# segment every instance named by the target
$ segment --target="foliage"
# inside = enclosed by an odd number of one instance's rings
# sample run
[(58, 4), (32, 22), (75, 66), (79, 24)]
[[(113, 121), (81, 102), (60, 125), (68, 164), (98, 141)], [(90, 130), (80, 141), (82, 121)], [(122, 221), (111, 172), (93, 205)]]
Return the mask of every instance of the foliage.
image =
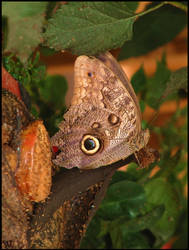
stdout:
[(6, 44), (6, 51), (10, 51), (17, 55), (21, 58), (23, 62), (27, 61), (28, 57), (31, 53), (41, 41), (42, 37), (41, 35), (45, 19), (43, 14), (46, 10), (47, 2), (28, 2), (30, 3), (24, 2), (13, 2), (9, 3), (4, 1), (2, 6), (3, 12), (3, 16), (8, 19), (7, 26), (7, 32), (8, 32)]
[[(3, 41), (4, 53), (10, 52), (12, 56), (3, 55), (3, 65), (11, 74), (17, 80), (24, 85), (32, 99), (32, 111), (34, 115), (43, 119), (50, 135), (54, 134), (66, 108), (64, 99), (67, 89), (66, 80), (60, 76), (46, 76), (45, 67), (39, 63), (39, 54), (35, 54), (35, 50), (39, 44), (48, 48), (51, 53), (62, 50), (68, 50), (77, 55), (84, 54), (91, 55), (115, 48), (121, 47), (119, 59), (127, 58), (144, 54), (172, 40), (186, 25), (186, 13), (187, 6), (185, 2), (157, 2), (147, 5), (146, 10), (137, 14), (135, 12), (139, 2), (68, 2), (64, 4), (48, 2), (3, 2), (2, 8), (3, 14)], [(126, 172), (117, 171), (113, 178), (104, 200), (89, 226), (81, 247), (90, 249), (113, 248), (144, 249), (159, 248), (173, 236), (176, 235), (178, 239), (174, 245), (180, 248), (186, 248), (186, 234), (187, 230), (186, 215), (186, 199), (184, 195), (184, 190), (186, 183), (186, 171), (187, 129), (186, 120), (181, 126), (177, 124), (178, 118), (186, 118), (187, 108), (182, 108), (178, 105), (176, 112), (162, 128), (154, 125), (148, 125), (151, 131), (157, 135), (159, 140), (161, 157), (158, 163), (159, 171), (151, 177), (151, 172), (156, 167), (154, 163), (147, 169), (137, 170), (135, 164), (130, 164)], [(178, 90), (183, 89), (187, 91), (186, 83), (187, 73), (186, 67), (172, 73), (166, 66), (166, 55), (163, 55), (162, 59), (157, 62), (157, 68), (155, 74), (151, 77), (147, 77), (142, 67), (136, 72), (132, 79), (134, 90), (141, 95), (141, 109), (144, 110), (147, 105), (158, 111), (162, 103), (168, 100), (175, 100), (179, 105), (180, 97)], [(54, 10), (59, 7), (55, 14)]]
[(32, 104), (31, 111), (35, 117), (40, 117), (43, 121), (48, 130), (51, 137), (58, 129), (58, 125), (62, 119), (62, 116), (66, 109), (65, 102), (65, 97), (67, 89), (67, 83), (65, 78), (59, 75), (50, 76), (46, 76), (46, 66), (39, 63), (39, 54), (38, 52), (34, 58), (29, 58), (26, 68), (18, 59), (15, 63), (13, 56), (4, 56), (3, 61), (4, 66), (9, 73), (25, 87), (29, 94), (32, 98)]
[[(147, 15), (142, 16), (136, 20), (133, 26), (133, 37), (131, 41), (126, 41), (121, 49), (118, 60), (120, 60), (128, 58), (132, 56), (139, 56), (145, 54), (154, 49), (170, 41), (185, 27), (186, 23), (186, 15), (181, 9), (173, 7), (169, 5), (164, 5), (163, 7), (151, 12)], [(156, 2), (152, 2), (154, 3), (148, 5), (148, 10), (158, 3)]]

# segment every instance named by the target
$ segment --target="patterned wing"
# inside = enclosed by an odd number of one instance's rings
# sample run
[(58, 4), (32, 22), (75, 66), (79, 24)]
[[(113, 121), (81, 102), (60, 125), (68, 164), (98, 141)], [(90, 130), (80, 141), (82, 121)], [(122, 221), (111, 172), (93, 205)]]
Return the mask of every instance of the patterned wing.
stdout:
[(52, 144), (56, 146), (60, 149), (60, 153), (55, 158), (54, 163), (69, 168), (76, 166), (80, 168), (96, 168), (119, 160), (127, 157), (147, 144), (149, 134), (141, 130), (141, 115), (137, 99), (133, 89), (122, 69), (110, 53), (106, 53), (97, 57), (85, 56), (78, 57), (75, 63), (75, 83), (73, 96), (70, 109), (64, 116), (65, 121), (60, 124), (60, 130), (52, 139)]

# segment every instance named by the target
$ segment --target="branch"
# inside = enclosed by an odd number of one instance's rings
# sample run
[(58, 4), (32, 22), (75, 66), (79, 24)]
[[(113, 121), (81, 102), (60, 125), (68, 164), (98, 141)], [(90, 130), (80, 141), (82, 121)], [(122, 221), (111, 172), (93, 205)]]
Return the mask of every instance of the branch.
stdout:
[[(62, 169), (53, 179), (52, 191), (49, 197), (45, 203), (39, 203), (35, 209), (35, 213), (31, 219), (31, 230), (40, 230), (48, 221), (52, 217), (53, 213), (63, 205), (66, 200), (70, 200), (74, 196), (84, 191), (92, 185), (105, 180), (109, 176), (110, 181), (114, 172), (119, 168), (131, 162), (136, 161), (132, 155), (125, 159), (126, 160), (121, 160), (112, 164), (95, 169), (89, 170), (84, 170), (82, 171), (77, 168), (71, 169), (73, 170)], [(103, 192), (104, 196), (108, 185), (107, 184)]]

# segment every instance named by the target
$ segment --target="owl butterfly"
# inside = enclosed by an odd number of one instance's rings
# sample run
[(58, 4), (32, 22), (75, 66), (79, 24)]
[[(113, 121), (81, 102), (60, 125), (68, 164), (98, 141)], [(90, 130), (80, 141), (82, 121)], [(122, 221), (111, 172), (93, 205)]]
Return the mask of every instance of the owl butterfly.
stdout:
[(137, 99), (133, 89), (126, 75), (114, 57), (109, 52), (96, 56), (79, 56), (76, 60), (74, 68), (74, 79), (75, 83), (73, 96), (70, 109), (64, 116), (64, 120), (59, 125), (60, 130), (51, 138), (51, 145), (59, 149), (53, 160), (54, 164), (67, 168), (77, 167), (81, 169), (91, 169), (110, 164), (119, 160), (124, 159), (143, 148), (148, 143), (149, 137), (149, 131), (141, 129), (141, 113)]

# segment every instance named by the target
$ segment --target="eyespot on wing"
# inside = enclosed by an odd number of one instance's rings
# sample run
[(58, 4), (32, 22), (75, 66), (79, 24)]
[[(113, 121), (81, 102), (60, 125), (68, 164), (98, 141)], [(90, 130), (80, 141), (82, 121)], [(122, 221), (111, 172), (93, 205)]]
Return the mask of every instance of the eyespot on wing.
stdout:
[(82, 140), (81, 143), (81, 149), (85, 154), (89, 155), (93, 155), (98, 152), (101, 146), (101, 142), (97, 137), (90, 135), (85, 135)]
[(29, 199), (36, 202), (43, 201), (49, 195), (51, 186), (51, 166), (52, 168), (51, 159), (51, 151), (49, 137), (47, 132), (42, 122), (38, 120), (33, 122), (24, 129), (21, 134), (20, 141), (21, 139), (20, 148), (20, 155), (19, 166), (15, 173), (15, 178), (19, 189), (21, 193)]

